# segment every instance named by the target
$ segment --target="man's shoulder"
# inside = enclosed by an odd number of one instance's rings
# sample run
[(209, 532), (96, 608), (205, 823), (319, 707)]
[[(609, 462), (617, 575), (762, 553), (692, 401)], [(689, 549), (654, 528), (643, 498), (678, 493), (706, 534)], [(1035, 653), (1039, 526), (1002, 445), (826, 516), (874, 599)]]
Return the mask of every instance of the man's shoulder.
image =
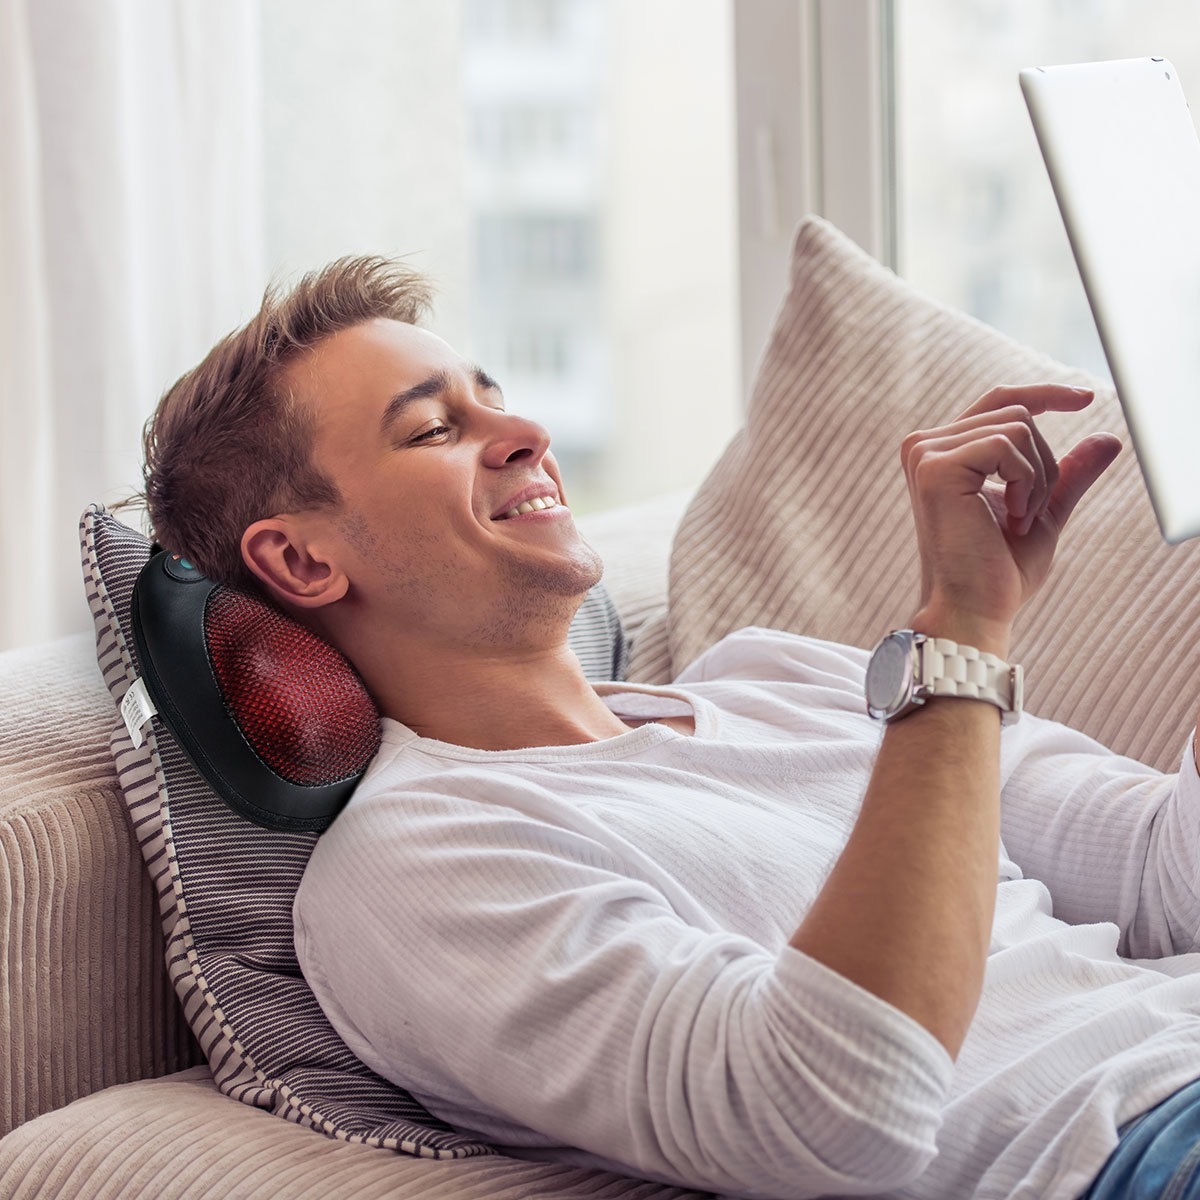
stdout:
[(750, 626), (732, 632), (704, 652), (680, 673), (675, 682), (684, 684), (725, 679), (758, 680), (769, 682), (843, 681), (860, 688), (869, 654), (865, 649), (827, 641), (787, 631), (756, 626)]
[(709, 701), (725, 715), (746, 717), (787, 732), (791, 736), (833, 731), (836, 737), (874, 738), (875, 730), (866, 715), (863, 685), (868, 651), (770, 628), (750, 627), (733, 632), (705, 652), (676, 679), (677, 686)]

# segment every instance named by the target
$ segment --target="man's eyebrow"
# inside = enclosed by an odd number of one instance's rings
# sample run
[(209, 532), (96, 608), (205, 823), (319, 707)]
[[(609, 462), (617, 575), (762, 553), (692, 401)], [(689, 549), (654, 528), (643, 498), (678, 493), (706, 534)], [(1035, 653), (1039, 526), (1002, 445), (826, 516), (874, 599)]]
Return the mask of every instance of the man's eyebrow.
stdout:
[[(415, 385), (392, 396), (381, 415), (380, 427), (385, 433), (413, 402), (442, 395), (453, 386), (449, 371), (438, 371)], [(476, 366), (470, 369), (475, 384), (483, 390), (494, 390), (503, 394), (500, 385), (480, 367)]]
[(398, 393), (391, 397), (382, 414), (380, 424), (381, 429), (385, 431), (396, 421), (411, 404), (419, 400), (439, 396), (451, 387), (449, 375), (446, 371), (439, 371), (413, 386)]
[(480, 367), (477, 366), (473, 368), (473, 376), (476, 383), (479, 387), (485, 390), (494, 390), (502, 393), (502, 389), (498, 383), (485, 371)]

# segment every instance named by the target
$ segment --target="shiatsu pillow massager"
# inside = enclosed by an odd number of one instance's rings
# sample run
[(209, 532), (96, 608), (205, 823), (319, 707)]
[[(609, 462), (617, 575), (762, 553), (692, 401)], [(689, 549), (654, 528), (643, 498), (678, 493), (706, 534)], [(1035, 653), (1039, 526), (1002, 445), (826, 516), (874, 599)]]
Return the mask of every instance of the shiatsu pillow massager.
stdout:
[(378, 714), (359, 677), (339, 651), (262, 599), (210, 580), (187, 560), (158, 550), (140, 572), (132, 596), (131, 617), (144, 685), (159, 715), (209, 785), (236, 813), (257, 824), (275, 830), (316, 832), (326, 829), (346, 802), (381, 742)]

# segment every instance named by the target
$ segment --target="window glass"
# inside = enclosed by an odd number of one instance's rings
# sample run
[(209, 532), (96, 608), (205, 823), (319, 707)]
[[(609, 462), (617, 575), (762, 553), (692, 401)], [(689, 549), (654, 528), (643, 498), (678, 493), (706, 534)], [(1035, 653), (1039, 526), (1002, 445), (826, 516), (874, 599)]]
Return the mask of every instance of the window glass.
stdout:
[(500, 381), (510, 407), (548, 426), (576, 509), (626, 503), (698, 483), (741, 419), (730, 0), (354, 0), (334, 6), (315, 0), (263, 0), (268, 258), (275, 273), (290, 274), (347, 253), (401, 254), (434, 277), (439, 297), (431, 326)]
[(1023, 67), (1157, 55), (1173, 60), (1194, 112), (1200, 99), (1200, 6), (1197, 0), (1157, 0), (1136, 4), (1121, 0), (896, 0), (895, 15), (899, 190), (899, 268), (920, 288), (1067, 362), (1107, 376), (1106, 365), (1016, 78)]

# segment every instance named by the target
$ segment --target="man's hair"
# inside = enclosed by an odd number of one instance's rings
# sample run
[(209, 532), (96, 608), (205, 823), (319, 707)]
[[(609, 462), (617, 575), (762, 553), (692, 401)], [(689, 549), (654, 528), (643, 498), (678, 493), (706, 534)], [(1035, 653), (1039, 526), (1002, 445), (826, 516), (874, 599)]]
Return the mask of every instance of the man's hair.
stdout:
[(144, 496), (156, 540), (166, 549), (187, 557), (211, 579), (260, 591), (257, 579), (242, 561), (239, 541), (252, 522), (276, 513), (337, 504), (341, 498), (336, 486), (311, 463), (316, 414), (296, 399), (282, 379), (286, 368), (305, 352), (336, 332), (382, 317), (415, 325), (428, 310), (432, 291), (426, 277), (393, 260), (373, 257), (345, 257), (305, 276), (290, 289), (268, 288), (258, 313), (247, 324), (222, 339), (198, 366), (181, 377), (164, 395), (144, 431)]

